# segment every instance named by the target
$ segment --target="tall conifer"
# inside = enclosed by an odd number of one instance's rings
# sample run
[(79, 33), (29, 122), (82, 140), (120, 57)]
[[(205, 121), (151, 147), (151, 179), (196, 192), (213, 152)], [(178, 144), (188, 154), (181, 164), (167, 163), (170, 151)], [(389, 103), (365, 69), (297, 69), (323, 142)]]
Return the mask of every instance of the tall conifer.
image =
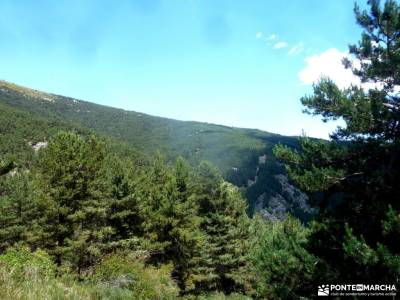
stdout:
[(40, 222), (43, 229), (42, 243), (55, 257), (58, 265), (66, 261), (72, 263), (79, 271), (91, 265), (99, 259), (105, 247), (105, 242), (111, 232), (110, 227), (106, 226), (107, 199), (104, 194), (105, 189), (104, 185), (103, 162), (106, 155), (104, 145), (94, 137), (86, 139), (70, 132), (61, 132), (50, 141), (47, 147), (40, 153), (39, 164), (39, 173), (42, 195), (42, 209), (44, 213)]
[(310, 238), (310, 250), (319, 257), (317, 278), (320, 282), (331, 280), (368, 282), (372, 280), (377, 281), (396, 282), (400, 277), (400, 262), (395, 259), (400, 253), (399, 243), (398, 218), (400, 211), (400, 193), (398, 181), (400, 173), (400, 99), (399, 95), (400, 79), (400, 8), (396, 1), (388, 0), (382, 3), (376, 0), (370, 0), (369, 11), (363, 11), (356, 4), (355, 9), (356, 20), (363, 30), (360, 43), (350, 46), (351, 57), (344, 60), (345, 67), (352, 69), (354, 74), (361, 79), (364, 87), (352, 86), (341, 90), (329, 78), (323, 78), (314, 87), (314, 94), (301, 99), (308, 113), (322, 116), (325, 121), (342, 119), (346, 125), (337, 129), (330, 142), (314, 141), (306, 138), (302, 138), (302, 152), (297, 152), (281, 146), (276, 149), (276, 154), (287, 163), (289, 174), (302, 188), (310, 192), (322, 212), (313, 226), (313, 233)]

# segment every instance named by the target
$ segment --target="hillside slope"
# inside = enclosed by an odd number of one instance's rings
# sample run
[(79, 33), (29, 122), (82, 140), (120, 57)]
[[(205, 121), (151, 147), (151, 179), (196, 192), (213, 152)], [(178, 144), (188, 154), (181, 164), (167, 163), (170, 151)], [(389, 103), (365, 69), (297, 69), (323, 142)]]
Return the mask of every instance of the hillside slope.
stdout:
[[(278, 217), (289, 211), (301, 218), (306, 219), (311, 211), (306, 203), (306, 196), (288, 182), (283, 170), (272, 155), (272, 149), (275, 144), (281, 143), (297, 147), (297, 138), (278, 135), (257, 130), (236, 128), (199, 122), (186, 122), (152, 116), (136, 112), (113, 108), (71, 98), (37, 91), (6, 82), (0, 80), (0, 119), (4, 122), (14, 118), (16, 126), (6, 127), (1, 124), (1, 128), (13, 128), (22, 124), (26, 129), (24, 135), (13, 140), (22, 147), (26, 147), (26, 141), (34, 137), (38, 141), (46, 138), (61, 128), (72, 129), (84, 131), (88, 130), (109, 138), (120, 141), (141, 152), (151, 155), (158, 150), (162, 151), (168, 158), (172, 159), (179, 155), (184, 156), (191, 164), (196, 164), (202, 160), (207, 160), (218, 166), (227, 180), (241, 187), (249, 202), (250, 213), (255, 209), (262, 212), (265, 216), (271, 218)], [(9, 131), (3, 132), (0, 138), (14, 133)], [(3, 148), (0, 153), (7, 152)]]

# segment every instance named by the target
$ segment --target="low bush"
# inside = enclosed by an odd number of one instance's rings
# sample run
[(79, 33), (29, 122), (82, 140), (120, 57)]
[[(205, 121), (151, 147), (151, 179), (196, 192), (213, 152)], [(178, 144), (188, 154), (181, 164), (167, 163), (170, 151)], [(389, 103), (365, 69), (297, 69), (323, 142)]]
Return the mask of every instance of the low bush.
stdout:
[(104, 288), (113, 289), (127, 289), (132, 292), (133, 299), (177, 299), (179, 289), (170, 276), (172, 267), (169, 265), (164, 265), (158, 268), (145, 265), (144, 259), (134, 255), (115, 254), (107, 257), (96, 267), (93, 277), (92, 277), (96, 284)]

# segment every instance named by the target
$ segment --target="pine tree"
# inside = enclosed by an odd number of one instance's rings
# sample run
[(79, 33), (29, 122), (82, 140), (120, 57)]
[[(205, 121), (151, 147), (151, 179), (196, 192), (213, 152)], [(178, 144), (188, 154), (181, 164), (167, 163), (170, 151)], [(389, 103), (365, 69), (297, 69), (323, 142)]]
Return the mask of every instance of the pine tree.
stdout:
[(34, 198), (34, 185), (31, 177), (26, 171), (19, 171), (11, 176), (5, 176), (1, 183), (1, 188), (3, 192), (0, 198), (0, 251), (3, 251), (7, 248), (17, 243), (22, 242), (28, 243), (30, 234), (35, 227), (35, 219), (37, 215), (37, 211)]
[(144, 221), (142, 225), (144, 232), (145, 242), (144, 247), (149, 249), (152, 253), (152, 261), (163, 263), (168, 261), (165, 254), (165, 249), (171, 245), (171, 239), (169, 239), (169, 233), (172, 228), (173, 200), (176, 196), (176, 190), (173, 184), (173, 180), (172, 173), (166, 167), (166, 163), (163, 156), (158, 152), (147, 171), (142, 178), (140, 201), (140, 208)]
[(174, 206), (176, 220), (172, 235), (174, 241), (168, 253), (172, 258), (174, 266), (173, 276), (177, 278), (180, 285), (181, 290), (185, 292), (191, 291), (195, 287), (194, 280), (195, 275), (194, 270), (198, 263), (200, 256), (200, 250), (204, 242), (204, 236), (199, 229), (200, 219), (197, 215), (197, 204), (193, 202), (191, 197), (192, 193), (191, 182), (189, 171), (189, 164), (181, 157), (177, 158), (174, 170), (174, 183), (176, 191), (176, 196)]
[(189, 172), (186, 162), (180, 158), (177, 161), (175, 168), (169, 168), (162, 156), (159, 153), (154, 159), (142, 185), (143, 189), (141, 206), (142, 211), (145, 246), (151, 253), (150, 261), (155, 264), (168, 263), (172, 263), (174, 267), (172, 274), (177, 281), (182, 291), (186, 291), (192, 288), (193, 284), (192, 273), (193, 264), (196, 259), (196, 253), (201, 241), (201, 235), (198, 229), (198, 219), (196, 215), (195, 207), (189, 198), (190, 193), (188, 189)]
[(256, 216), (252, 221), (251, 233), (253, 241), (250, 254), (253, 269), (255, 273), (257, 296), (263, 299), (297, 299), (303, 296), (309, 296), (308, 290), (316, 287), (314, 285), (308, 286), (312, 278), (314, 271), (316, 259), (306, 249), (309, 230), (300, 223), (300, 221), (290, 216), (281, 221), (269, 221), (263, 220), (261, 216)]
[(118, 249), (131, 249), (138, 246), (139, 240), (139, 236), (143, 234), (141, 227), (143, 221), (140, 215), (139, 196), (140, 189), (139, 186), (139, 172), (134, 165), (127, 161), (123, 161), (118, 157), (114, 155), (107, 158), (106, 167), (106, 177), (109, 202), (109, 210), (107, 213), (108, 224), (112, 227), (113, 231), (110, 243), (111, 248)]
[(380, 281), (393, 282), (400, 278), (400, 267), (393, 258), (400, 254), (398, 229), (384, 224), (397, 224), (400, 207), (399, 199), (400, 193), (398, 181), (400, 169), (400, 101), (398, 90), (400, 83), (400, 8), (396, 1), (388, 0), (382, 5), (377, 1), (368, 1), (371, 10), (365, 12), (355, 5), (356, 20), (363, 30), (361, 41), (356, 45), (350, 46), (350, 52), (360, 65), (353, 63), (351, 59), (344, 59), (344, 65), (352, 70), (364, 83), (373, 84), (375, 88), (352, 86), (341, 91), (330, 79), (323, 78), (314, 87), (314, 94), (301, 99), (308, 113), (322, 116), (325, 121), (341, 119), (345, 122), (345, 127), (337, 129), (330, 142), (314, 141), (304, 137), (301, 142), (303, 151), (299, 152), (280, 146), (274, 151), (287, 165), (289, 173), (298, 184), (313, 195), (314, 203), (320, 207), (321, 212), (319, 217), (313, 225), (313, 233), (310, 238), (310, 250), (319, 257), (317, 280), (335, 280)]
[(72, 132), (61, 132), (52, 139), (47, 146), (40, 154), (38, 165), (39, 169), (39, 181), (41, 185), (41, 209), (44, 213), (40, 219), (41, 229), (38, 233), (43, 248), (47, 249), (56, 259), (57, 265), (66, 262), (71, 263), (79, 272), (99, 259), (105, 247), (105, 243), (110, 233), (110, 229), (106, 224), (107, 199), (104, 195), (104, 171), (102, 167), (106, 155), (104, 145), (94, 137), (85, 139)]
[(194, 197), (198, 207), (198, 214), (201, 219), (200, 227), (206, 237), (205, 243), (201, 253), (202, 257), (197, 269), (197, 291), (207, 290), (222, 291), (228, 293), (237, 292), (241, 292), (248, 288), (248, 265), (247, 254), (249, 247), (249, 220), (246, 214), (246, 205), (239, 191), (233, 186), (223, 181), (222, 177), (217, 170), (217, 169), (208, 163), (204, 162), (200, 164), (196, 180), (195, 193)]

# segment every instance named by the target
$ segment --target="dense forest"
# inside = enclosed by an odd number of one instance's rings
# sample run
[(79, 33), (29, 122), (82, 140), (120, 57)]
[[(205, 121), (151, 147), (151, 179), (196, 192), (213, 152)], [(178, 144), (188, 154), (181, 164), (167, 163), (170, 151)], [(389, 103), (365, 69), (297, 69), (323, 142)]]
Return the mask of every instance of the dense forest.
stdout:
[[(302, 193), (287, 179), (285, 171), (273, 155), (273, 148), (278, 142), (293, 147), (298, 147), (297, 137), (287, 137), (258, 130), (236, 128), (199, 122), (186, 122), (151, 116), (135, 112), (103, 106), (79, 100), (41, 92), (0, 80), (0, 97), (5, 110), (1, 112), (3, 119), (0, 124), (7, 129), (7, 134), (14, 139), (6, 139), (7, 147), (13, 147), (17, 144), (22, 145), (22, 152), (29, 152), (26, 142), (39, 143), (46, 141), (58, 130), (77, 130), (83, 133), (92, 133), (112, 140), (111, 145), (118, 143), (117, 152), (120, 146), (126, 151), (135, 151), (140, 156), (153, 156), (160, 150), (169, 162), (173, 162), (177, 157), (182, 156), (194, 167), (204, 160), (211, 162), (219, 168), (224, 179), (240, 188), (249, 204), (249, 213), (260, 212), (273, 218), (280, 217), (289, 212), (304, 221), (310, 218), (314, 211), (306, 203), (306, 195)], [(278, 204), (280, 209), (274, 208), (274, 203)], [(19, 119), (13, 124), (12, 119)]]
[[(320, 116), (326, 121), (342, 119), (346, 125), (337, 129), (329, 141), (278, 136), (262, 132), (193, 122), (185, 123), (118, 110), (24, 88), (5, 82), (0, 84), (0, 299), (282, 299), (315, 298), (319, 285), (349, 283), (397, 284), (400, 274), (400, 193), (398, 181), (400, 169), (400, 104), (398, 93), (400, 82), (400, 5), (392, 0), (383, 3), (371, 0), (367, 12), (355, 6), (356, 20), (363, 30), (361, 41), (348, 49), (360, 64), (348, 59), (342, 62), (365, 83), (374, 84), (375, 88), (350, 87), (341, 90), (328, 78), (322, 78), (314, 87), (314, 93), (300, 99), (307, 113)], [(286, 199), (287, 207), (278, 214), (255, 209), (255, 201), (262, 195), (266, 199)]]

